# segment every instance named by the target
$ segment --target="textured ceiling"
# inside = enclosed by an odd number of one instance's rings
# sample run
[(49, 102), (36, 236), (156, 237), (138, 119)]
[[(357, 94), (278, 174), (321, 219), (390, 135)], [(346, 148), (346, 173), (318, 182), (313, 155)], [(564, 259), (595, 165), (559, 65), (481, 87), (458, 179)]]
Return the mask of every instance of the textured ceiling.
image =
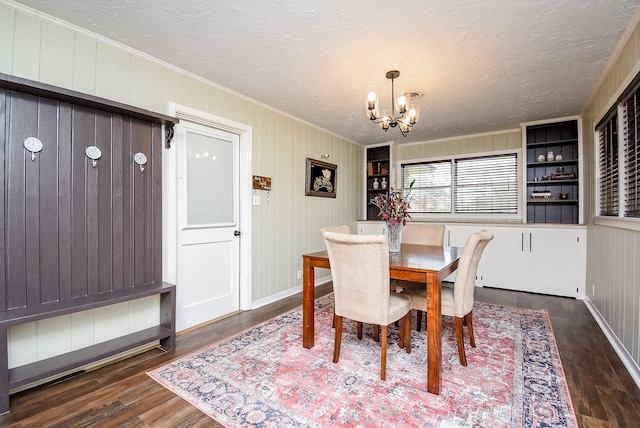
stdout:
[[(296, 1), (256, 0), (18, 0), (17, 2), (129, 46), (351, 140), (364, 144), (394, 141), (402, 143), (516, 128), (522, 122), (580, 114), (637, 7), (640, 0), (407, 0), (396, 2), (353, 0), (304, 0)], [(405, 140), (395, 128), (385, 133), (366, 119), (363, 98), (368, 87), (377, 86), (383, 107), (390, 104), (390, 85), (384, 74), (393, 68), (401, 71), (395, 90), (413, 90), (425, 93), (420, 100), (421, 119)]]

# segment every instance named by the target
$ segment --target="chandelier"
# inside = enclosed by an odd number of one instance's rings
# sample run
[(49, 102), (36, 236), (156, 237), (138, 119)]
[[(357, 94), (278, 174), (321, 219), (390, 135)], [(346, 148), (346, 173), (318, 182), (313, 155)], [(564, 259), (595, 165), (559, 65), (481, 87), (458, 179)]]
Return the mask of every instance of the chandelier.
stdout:
[(367, 116), (374, 124), (379, 124), (385, 132), (390, 128), (397, 127), (405, 138), (412, 127), (419, 119), (419, 108), (411, 103), (414, 93), (408, 92), (404, 92), (395, 100), (394, 79), (399, 78), (400, 72), (396, 70), (386, 72), (386, 78), (391, 80), (391, 85), (392, 89), (391, 94), (392, 98), (390, 115), (386, 111), (381, 114), (379, 107), (379, 102), (378, 97), (374, 91), (370, 91), (366, 97), (365, 103), (367, 110)]

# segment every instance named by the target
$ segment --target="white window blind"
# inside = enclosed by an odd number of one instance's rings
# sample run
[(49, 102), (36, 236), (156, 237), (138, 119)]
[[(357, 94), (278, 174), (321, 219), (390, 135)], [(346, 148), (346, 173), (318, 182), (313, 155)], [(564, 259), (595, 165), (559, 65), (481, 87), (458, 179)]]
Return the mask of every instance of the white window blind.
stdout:
[(431, 162), (402, 165), (401, 173), (402, 187), (406, 195), (412, 182), (414, 183), (411, 195), (410, 208), (409, 212), (432, 213), (451, 213), (452, 178), (451, 161), (441, 161), (439, 162)]
[(598, 135), (598, 139), (600, 183), (599, 191), (600, 199), (600, 210), (599, 215), (604, 216), (618, 216), (619, 197), (618, 158), (618, 145), (617, 114), (613, 114), (603, 123), (596, 130)]
[(516, 214), (518, 205), (517, 158), (515, 154), (476, 158), (460, 159), (455, 162), (455, 213), (491, 213)]

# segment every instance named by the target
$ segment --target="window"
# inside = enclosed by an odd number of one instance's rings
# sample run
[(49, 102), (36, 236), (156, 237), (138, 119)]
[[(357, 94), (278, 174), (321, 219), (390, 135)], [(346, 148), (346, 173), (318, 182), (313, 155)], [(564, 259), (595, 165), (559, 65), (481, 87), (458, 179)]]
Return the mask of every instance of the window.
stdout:
[(455, 213), (494, 213), (517, 214), (517, 201), (518, 195), (516, 154), (505, 156), (496, 156), (479, 158), (461, 159), (456, 161), (455, 209)]
[(410, 212), (419, 213), (500, 214), (517, 214), (518, 200), (517, 173), (517, 155), (513, 154), (455, 159), (451, 160), (405, 164), (401, 167), (402, 188), (406, 192), (413, 181), (412, 199)]
[(411, 195), (410, 212), (435, 213), (451, 213), (452, 180), (451, 167), (452, 161), (441, 161), (439, 162), (433, 162), (402, 165), (401, 179), (403, 191), (407, 192), (412, 182), (414, 183)]

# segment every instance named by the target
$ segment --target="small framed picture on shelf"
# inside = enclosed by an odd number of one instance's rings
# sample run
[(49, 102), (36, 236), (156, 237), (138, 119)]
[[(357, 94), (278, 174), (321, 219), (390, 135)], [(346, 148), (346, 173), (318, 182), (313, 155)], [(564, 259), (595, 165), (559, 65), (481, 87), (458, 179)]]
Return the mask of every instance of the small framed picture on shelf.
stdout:
[(337, 172), (337, 165), (309, 158), (306, 158), (305, 196), (329, 197), (334, 198), (336, 197)]

